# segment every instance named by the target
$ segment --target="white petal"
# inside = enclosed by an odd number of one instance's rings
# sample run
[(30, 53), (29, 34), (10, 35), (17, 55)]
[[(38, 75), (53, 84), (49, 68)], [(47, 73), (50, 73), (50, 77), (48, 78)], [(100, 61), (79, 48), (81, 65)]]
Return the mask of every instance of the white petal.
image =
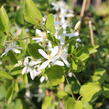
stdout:
[(63, 37), (61, 37), (60, 42), (61, 45), (64, 45), (65, 41)]
[(61, 57), (61, 58), (68, 68), (70, 65), (66, 58)]
[(44, 40), (41, 38), (34, 38), (31, 40), (35, 40), (37, 42), (42, 42)]
[(44, 58), (48, 59), (48, 54), (47, 56), (46, 52), (41, 49), (38, 49), (38, 51)]
[(44, 64), (43, 62), (39, 68), (40, 69), (42, 69), (40, 70), (44, 69), (49, 65), (50, 61), (48, 60), (44, 62)]
[(37, 29), (36, 30), (36, 34), (38, 34), (40, 36), (42, 34), (41, 30)]
[(57, 46), (53, 48), (51, 54), (52, 58), (53, 57), (58, 53), (59, 47)]
[(58, 61), (58, 60), (54, 63), (55, 65), (64, 66), (64, 63), (62, 61)]
[(28, 70), (27, 72), (28, 68), (26, 67), (24, 67), (22, 71), (22, 74), (28, 73)]
[(42, 62), (38, 60), (39, 61), (30, 61), (29, 65), (32, 66), (36, 65)]
[(11, 49), (16, 53), (21, 53), (21, 51), (15, 48)]
[(78, 37), (76, 41), (78, 42), (81, 42), (81, 39), (79, 38)]
[(25, 67), (28, 63), (29, 65), (29, 57), (26, 57), (23, 64), (24, 64)]
[(73, 75), (72, 71), (71, 73), (70, 71), (68, 74), (69, 77), (72, 77)]
[(65, 36), (72, 37), (79, 36), (79, 32), (74, 32), (76, 33), (72, 33), (64, 34)]
[(68, 17), (73, 17), (75, 16), (71, 13), (70, 13), (64, 16)]
[(50, 51), (52, 48), (52, 44), (49, 40), (48, 43), (48, 47)]
[(32, 80), (36, 77), (36, 73), (35, 75), (36, 71), (32, 69), (30, 69), (30, 75)]
[(44, 77), (46, 76), (42, 76), (40, 79), (40, 82), (43, 83), (46, 78)]
[(12, 48), (6, 48), (4, 52), (1, 56), (1, 57), (7, 54), (11, 49)]
[(6, 52), (5, 52), (0, 56), (2, 57), (8, 53)]
[(41, 72), (42, 71), (39, 70), (35, 71), (35, 76), (39, 75)]

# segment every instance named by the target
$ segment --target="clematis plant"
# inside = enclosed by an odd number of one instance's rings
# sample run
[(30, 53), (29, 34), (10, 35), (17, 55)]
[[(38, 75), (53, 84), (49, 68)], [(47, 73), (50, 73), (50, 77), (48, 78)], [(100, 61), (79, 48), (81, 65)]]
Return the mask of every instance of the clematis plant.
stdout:
[[(91, 54), (96, 53), (98, 46), (88, 46), (83, 43), (81, 37), (80, 39), (81, 34), (79, 31), (81, 21), (77, 22), (74, 25), (70, 22), (74, 22), (73, 21), (72, 17), (74, 17), (73, 11), (66, 6), (64, 2), (52, 3), (52, 9), (46, 12), (44, 11), (40, 12), (35, 3), (31, 0), (23, 0), (16, 13), (16, 16), (18, 16), (17, 20), (15, 20), (15, 24), (11, 24), (12, 18), (10, 21), (4, 7), (0, 8), (0, 50), (0, 76), (1, 80), (0, 81), (0, 85), (1, 83), (6, 86), (1, 90), (0, 86), (0, 93), (4, 92), (3, 99), (0, 94), (0, 100), (4, 100), (3, 102), (7, 101), (8, 103), (15, 102), (11, 104), (23, 104), (22, 105), (21, 109), (24, 109), (23, 105), (27, 104), (32, 107), (28, 109), (37, 109), (36, 104), (32, 103), (32, 99), (36, 98), (35, 103), (37, 101), (42, 103), (42, 109), (63, 109), (64, 106), (67, 109), (86, 109), (84, 106), (92, 107), (90, 103), (98, 97), (93, 98), (95, 94), (100, 92), (102, 88), (98, 82), (96, 82), (96, 77), (99, 78), (97, 74), (93, 76), (91, 80), (94, 79), (94, 83), (90, 81), (88, 88), (87, 89), (87, 84), (82, 86), (79, 80), (83, 75), (83, 71), (87, 68), (86, 64), (87, 64)], [(13, 30), (14, 25), (19, 25), (17, 29)], [(88, 89), (88, 91), (86, 95), (82, 93)], [(79, 108), (78, 105), (79, 103), (83, 108)], [(105, 75), (103, 69), (101, 75)], [(13, 53), (8, 54), (11, 50)], [(55, 10), (55, 14), (51, 13)], [(8, 90), (6, 94), (4, 90)], [(19, 108), (18, 105), (15, 109)], [(95, 90), (92, 88), (95, 87)], [(9, 44), (6, 42), (10, 42)], [(69, 108), (66, 106), (70, 106)], [(18, 99), (18, 101), (15, 100)], [(83, 85), (83, 80), (82, 83)], [(87, 108), (88, 109), (92, 108)]]

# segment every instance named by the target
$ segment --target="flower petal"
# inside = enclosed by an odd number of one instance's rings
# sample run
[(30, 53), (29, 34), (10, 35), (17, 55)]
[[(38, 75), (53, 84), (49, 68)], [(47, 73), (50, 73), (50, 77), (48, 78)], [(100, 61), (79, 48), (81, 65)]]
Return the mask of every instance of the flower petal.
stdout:
[(53, 57), (58, 53), (59, 47), (58, 46), (54, 47), (51, 51), (53, 51), (51, 53), (52, 58)]
[(48, 56), (44, 50), (40, 49), (38, 49), (38, 51), (44, 58), (48, 59)]
[(44, 64), (43, 62), (39, 68), (40, 69), (42, 69), (40, 70), (44, 69), (49, 65), (50, 61), (48, 60), (44, 62)]
[(1, 57), (7, 54), (11, 49), (12, 48), (6, 48), (4, 52), (1, 56)]
[(44, 77), (46, 76), (41, 76), (40, 81), (40, 83), (43, 83), (46, 78)]
[(65, 34), (63, 35), (70, 37), (71, 38), (72, 37), (79, 36), (79, 32), (74, 32), (76, 33), (71, 33)]
[(15, 48), (11, 49), (16, 53), (21, 53), (21, 51)]
[(58, 60), (54, 63), (55, 65), (64, 66), (64, 63), (62, 61), (58, 61)]
[(32, 66), (36, 65), (42, 62), (40, 61), (42, 60), (39, 60), (35, 61), (30, 61), (29, 65)]
[(24, 59), (24, 63), (23, 63), (25, 67), (28, 63), (29, 65), (29, 57), (27, 57)]
[(22, 74), (28, 73), (28, 70), (27, 72), (28, 68), (29, 67), (24, 67), (22, 71)]
[(31, 40), (35, 40), (37, 42), (42, 42), (43, 40), (43, 38), (39, 37), (41, 38), (34, 38)]
[(35, 69), (33, 70), (34, 69), (30, 69), (30, 75), (32, 80), (36, 77), (36, 73)]
[(35, 30), (37, 31), (35, 31), (37, 35), (38, 33), (39, 37), (42, 33), (41, 30), (37, 29)]
[(61, 57), (61, 58), (68, 68), (70, 65), (66, 58)]

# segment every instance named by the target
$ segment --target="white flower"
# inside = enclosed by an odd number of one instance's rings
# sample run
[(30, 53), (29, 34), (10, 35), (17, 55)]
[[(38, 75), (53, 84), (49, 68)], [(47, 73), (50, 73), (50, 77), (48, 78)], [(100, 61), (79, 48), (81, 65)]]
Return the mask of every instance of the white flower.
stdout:
[(55, 57), (55, 61), (56, 59), (60, 60), (59, 59), (63, 61), (66, 66), (69, 67), (70, 65), (68, 61), (67, 60), (68, 55), (67, 50), (68, 49), (62, 46), (59, 47), (59, 52), (58, 53)]
[(62, 46), (60, 47), (57, 46), (51, 49), (49, 50), (51, 50), (51, 54), (48, 55), (46, 52), (41, 49), (38, 50), (41, 55), (46, 59), (48, 59), (46, 61), (41, 64), (40, 69), (44, 69), (51, 63), (55, 65), (64, 66), (64, 62), (68, 68), (69, 66), (69, 62), (67, 60), (68, 52), (67, 54), (67, 49), (66, 48), (62, 48)]
[[(40, 63), (42, 62), (40, 60), (34, 61), (36, 60), (32, 60), (32, 57), (26, 57), (23, 64), (25, 66), (22, 71), (22, 74), (29, 73), (30, 73), (31, 78), (32, 80), (38, 75), (42, 72), (40, 71), (42, 70), (38, 69), (39, 62)], [(37, 69), (36, 70), (36, 68), (37, 68)]]
[(81, 39), (79, 38), (78, 37), (76, 41), (78, 42), (81, 42)]
[(38, 44), (38, 42), (42, 42), (46, 40), (47, 40), (47, 36), (46, 33), (41, 31), (42, 30), (36, 29), (36, 35), (37, 35), (39, 36), (34, 38), (31, 40), (35, 40)]
[(41, 55), (46, 59), (48, 59), (46, 61), (41, 64), (40, 69), (44, 69), (52, 62), (54, 64), (60, 64), (58, 63), (62, 64), (62, 62), (60, 61), (55, 60), (55, 57), (58, 52), (59, 49), (57, 45), (56, 47), (55, 47), (51, 49), (50, 48), (51, 52), (49, 55), (44, 51), (41, 49), (38, 50)]
[(25, 97), (30, 98), (31, 98), (31, 94), (30, 90), (27, 90), (25, 93)]
[(47, 76), (41, 76), (40, 81), (40, 83), (44, 83), (43, 82), (48, 80)]
[(4, 52), (1, 56), (1, 57), (5, 55), (10, 51), (12, 50), (12, 51), (16, 53), (20, 53), (22, 52), (18, 49), (21, 49), (21, 47), (18, 47), (15, 42), (8, 44), (7, 47)]
[(70, 71), (68, 74), (69, 77), (72, 77), (73, 75), (72, 71), (71, 73)]
[(67, 33), (62, 35), (66, 36), (70, 37), (69, 38), (77, 36), (79, 36), (79, 32), (74, 32), (76, 33)]
[(66, 7), (68, 6), (64, 3), (66, 2), (60, 1), (56, 3), (52, 3), (53, 7), (53, 9), (57, 10), (55, 11), (60, 11), (58, 13), (60, 14), (56, 14), (55, 17), (55, 21), (59, 23), (57, 24), (61, 24), (61, 26), (64, 30), (64, 34), (66, 30), (66, 27), (70, 26), (69, 21), (68, 23), (68, 19), (67, 21), (66, 18), (70, 18), (74, 16), (73, 11), (68, 8), (70, 7)]

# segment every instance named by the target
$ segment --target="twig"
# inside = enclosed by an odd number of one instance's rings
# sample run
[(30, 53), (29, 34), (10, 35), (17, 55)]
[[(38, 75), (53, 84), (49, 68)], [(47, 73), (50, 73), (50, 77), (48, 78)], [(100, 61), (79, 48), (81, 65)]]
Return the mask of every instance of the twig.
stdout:
[(87, 1), (88, 0), (84, 0), (83, 2), (81, 11), (80, 15), (81, 19), (84, 15), (86, 7)]
[(89, 24), (90, 36), (92, 46), (94, 46), (95, 45), (94, 36), (92, 25), (92, 21), (90, 20), (89, 19)]
[[(64, 100), (61, 100), (60, 103), (60, 109), (64, 109)], [(59, 86), (60, 89), (64, 91), (64, 83), (61, 83)]]

